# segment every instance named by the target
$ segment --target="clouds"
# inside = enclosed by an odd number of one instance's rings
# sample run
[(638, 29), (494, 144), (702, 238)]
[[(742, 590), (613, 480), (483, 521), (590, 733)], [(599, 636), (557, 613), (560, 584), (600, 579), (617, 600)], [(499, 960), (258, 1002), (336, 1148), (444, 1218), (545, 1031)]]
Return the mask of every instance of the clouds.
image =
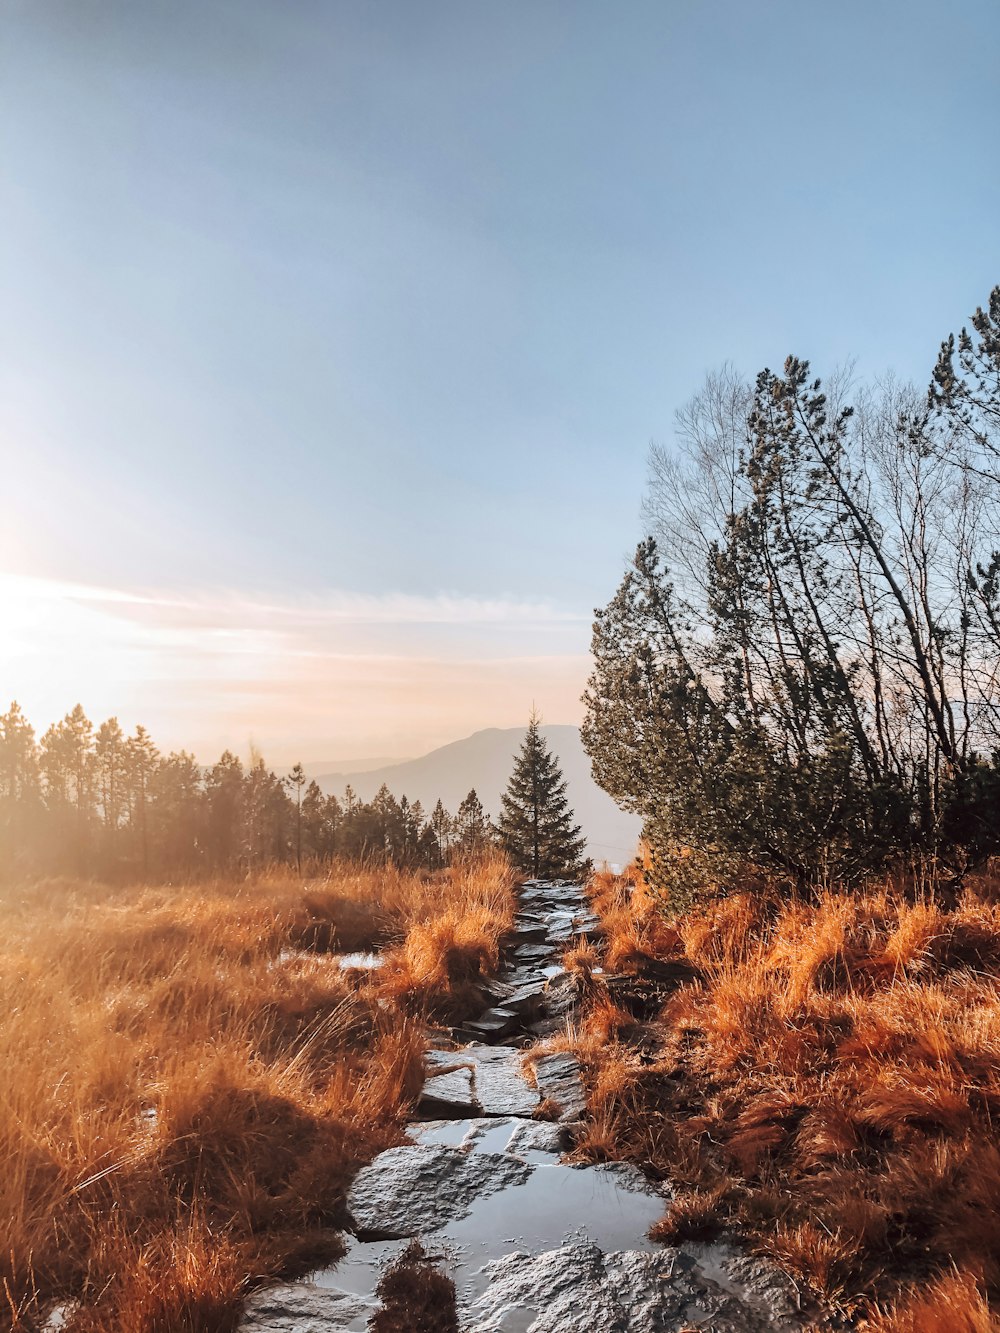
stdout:
[(525, 600), (456, 596), (365, 595), (334, 590), (321, 594), (103, 587), (8, 575), (0, 577), (0, 616), (5, 630), (0, 648), (0, 691), (19, 700), (37, 726), (46, 726), (79, 699), (94, 719), (116, 712), (127, 726), (142, 720), (165, 747), (188, 747), (209, 758), (226, 745), (244, 751), (251, 736), (275, 760), (372, 753), (414, 754), (483, 726), (520, 724), (533, 701), (554, 721), (576, 721), (587, 664), (588, 617), (578, 611)]

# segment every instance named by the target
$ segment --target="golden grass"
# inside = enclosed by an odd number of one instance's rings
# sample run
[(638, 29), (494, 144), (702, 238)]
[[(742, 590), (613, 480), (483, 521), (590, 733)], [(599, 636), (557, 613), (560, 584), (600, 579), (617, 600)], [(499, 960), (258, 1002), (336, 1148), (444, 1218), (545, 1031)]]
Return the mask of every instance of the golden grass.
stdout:
[[(0, 950), (0, 1162), (0, 1321), (19, 1329), (35, 1329), (52, 1301), (74, 1302), (73, 1333), (222, 1333), (234, 1327), (244, 1291), (267, 1275), (294, 1272), (336, 1254), (346, 1187), (354, 1171), (381, 1149), (398, 1143), (422, 1079), (423, 1015), (458, 1006), (470, 994), (468, 952), (487, 970), (513, 910), (510, 872), (495, 861), (431, 876), (341, 867), (308, 886), (283, 873), (257, 882), (124, 890), (58, 880), (10, 889), (1, 903), (6, 928)], [(345, 974), (329, 951), (393, 943), (385, 975)], [(437, 968), (430, 958), (436, 943), (453, 951)]]
[(905, 1300), (894, 1307), (877, 1313), (863, 1325), (863, 1333), (999, 1333), (1000, 1321), (991, 1311), (982, 1293), (969, 1275), (949, 1273), (929, 1285), (909, 1300)]
[(620, 989), (613, 1005), (599, 987), (571, 1039), (588, 1071), (590, 1118), (577, 1147), (583, 1158), (628, 1158), (675, 1182), (682, 1193), (655, 1234), (661, 1239), (701, 1236), (728, 1224), (828, 1299), (868, 1311), (918, 1284), (930, 1284), (914, 1304), (873, 1318), (878, 1333), (923, 1329), (994, 1329), (988, 1301), (1000, 1295), (1000, 1141), (994, 1126), (1000, 1107), (1000, 909), (992, 882), (981, 880), (950, 906), (885, 885), (857, 894), (827, 892), (808, 904), (759, 894), (733, 895), (670, 923), (656, 922), (645, 893), (603, 880), (593, 893), (611, 951), (641, 976), (645, 960), (682, 959), (699, 969), (696, 979), (674, 991), (653, 1023), (629, 1023)]
[(455, 1285), (452, 1279), (438, 1269), (419, 1241), (413, 1239), (383, 1274), (376, 1289), (381, 1305), (369, 1324), (370, 1333), (459, 1333)]

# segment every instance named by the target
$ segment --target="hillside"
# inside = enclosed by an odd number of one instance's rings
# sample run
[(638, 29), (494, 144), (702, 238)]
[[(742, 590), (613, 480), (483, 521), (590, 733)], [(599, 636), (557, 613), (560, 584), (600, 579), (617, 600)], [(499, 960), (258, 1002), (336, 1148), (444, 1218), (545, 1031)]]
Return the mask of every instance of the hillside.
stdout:
[[(490, 728), (439, 748), (420, 758), (379, 768), (362, 774), (335, 772), (318, 775), (316, 781), (325, 792), (340, 795), (349, 782), (362, 800), (370, 800), (383, 782), (397, 798), (404, 796), (430, 807), (439, 797), (452, 814), (472, 787), (476, 790), (489, 814), (497, 815), (501, 797), (524, 733), (522, 728)], [(541, 729), (567, 780), (569, 801), (587, 839), (587, 852), (596, 862), (627, 863), (634, 853), (641, 826), (637, 817), (624, 813), (592, 780), (589, 760), (582, 747), (578, 727), (552, 724)]]

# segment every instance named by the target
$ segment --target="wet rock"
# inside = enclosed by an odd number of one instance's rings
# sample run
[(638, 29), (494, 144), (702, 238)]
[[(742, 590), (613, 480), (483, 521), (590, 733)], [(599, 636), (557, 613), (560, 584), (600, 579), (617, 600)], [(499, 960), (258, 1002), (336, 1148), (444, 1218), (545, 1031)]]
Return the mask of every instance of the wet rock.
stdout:
[(532, 1169), (514, 1156), (496, 1153), (471, 1153), (459, 1148), (430, 1145), (396, 1147), (383, 1152), (357, 1174), (348, 1195), (347, 1207), (353, 1233), (362, 1239), (386, 1239), (415, 1236), (432, 1231), (466, 1215), (474, 1201), (511, 1186), (526, 1182)]
[(570, 1123), (580, 1119), (587, 1106), (578, 1063), (573, 1055), (559, 1053), (540, 1057), (534, 1064), (538, 1093), (542, 1101), (554, 1101), (560, 1108), (559, 1123)]
[(457, 1031), (471, 1039), (495, 1043), (515, 1034), (521, 1027), (521, 1021), (518, 1013), (504, 1006), (498, 1006), (485, 1012), (476, 1019), (468, 1021)]
[(433, 1118), (458, 1118), (475, 1114), (479, 1108), (474, 1093), (472, 1071), (466, 1067), (428, 1078), (424, 1085), (418, 1106), (419, 1114)]
[(552, 949), (542, 944), (517, 944), (513, 951), (514, 965), (548, 961), (552, 956)]
[(503, 1007), (513, 1011), (521, 1017), (527, 1014), (536, 1012), (544, 1002), (544, 982), (540, 979), (533, 982), (529, 982), (512, 991), (504, 1000)]
[(361, 1297), (329, 1288), (322, 1288), (306, 1283), (296, 1283), (269, 1288), (251, 1295), (246, 1302), (244, 1317), (240, 1325), (241, 1333), (340, 1333), (344, 1330), (365, 1328), (374, 1305)]
[(490, 1116), (514, 1116), (531, 1117), (539, 1102), (539, 1095), (527, 1082), (524, 1077), (520, 1052), (489, 1051), (489, 1055), (481, 1052), (476, 1063), (474, 1081), (476, 1099), (483, 1112)]
[(470, 1333), (590, 1333), (598, 1327), (605, 1333), (677, 1333), (694, 1325), (720, 1333), (788, 1333), (801, 1327), (786, 1288), (748, 1284), (738, 1275), (720, 1271), (721, 1283), (706, 1275), (695, 1258), (677, 1249), (658, 1252), (624, 1251), (603, 1253), (597, 1245), (581, 1243), (563, 1246), (533, 1257), (522, 1253), (510, 1254), (491, 1265), (491, 1284), (472, 1306)]
[(478, 1121), (458, 1118), (459, 1119), (435, 1119), (415, 1121), (408, 1124), (406, 1133), (414, 1142), (422, 1144), (433, 1144), (454, 1147), (464, 1146), (463, 1142), (467, 1126)]
[(512, 939), (515, 944), (545, 943), (547, 937), (548, 929), (544, 922), (536, 923), (516, 923)]
[(521, 1120), (516, 1122), (505, 1151), (516, 1156), (523, 1156), (530, 1153), (544, 1153), (559, 1156), (568, 1146), (568, 1134), (564, 1128), (554, 1123)]
[(548, 981), (545, 997), (545, 1010), (550, 1017), (563, 1017), (569, 1015), (581, 1004), (583, 996), (582, 982), (577, 974), (562, 970)]

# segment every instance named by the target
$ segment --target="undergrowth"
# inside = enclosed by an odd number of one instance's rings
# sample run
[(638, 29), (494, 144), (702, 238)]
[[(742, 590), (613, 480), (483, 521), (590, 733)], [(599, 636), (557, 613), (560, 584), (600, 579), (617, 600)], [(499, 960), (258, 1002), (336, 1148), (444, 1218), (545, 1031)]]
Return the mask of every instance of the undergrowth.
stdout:
[[(269, 1275), (298, 1273), (337, 1256), (346, 1188), (355, 1170), (381, 1150), (399, 1143), (422, 1080), (423, 1019), (475, 1003), (474, 977), (493, 966), (514, 908), (507, 864), (494, 860), (431, 875), (340, 867), (308, 885), (285, 873), (253, 882), (124, 890), (62, 880), (10, 887), (1, 898), (5, 927), (0, 953), (0, 1162), (0, 1326), (36, 1330), (54, 1303), (66, 1304), (72, 1333), (223, 1333), (235, 1327), (246, 1290)], [(387, 965), (371, 973), (342, 971), (338, 952), (386, 948)]]
[[(653, 1234), (664, 1242), (708, 1237), (729, 1226), (826, 1300), (869, 1319), (872, 1333), (1000, 1330), (990, 1303), (1000, 1295), (1000, 1146), (994, 1124), (1000, 1105), (1000, 906), (994, 879), (971, 880), (959, 900), (945, 903), (904, 883), (886, 883), (858, 893), (822, 892), (812, 901), (791, 901), (757, 890), (724, 898), (667, 923), (640, 881), (598, 874), (590, 889), (604, 928), (604, 966), (635, 977), (608, 990), (587, 954), (568, 960), (587, 977), (585, 1014), (571, 1040), (584, 1062), (589, 1090), (589, 1121), (576, 1149), (583, 1159), (629, 1159), (674, 1183), (678, 1196)], [(666, 975), (665, 963), (688, 968), (649, 1013), (649, 978)]]

